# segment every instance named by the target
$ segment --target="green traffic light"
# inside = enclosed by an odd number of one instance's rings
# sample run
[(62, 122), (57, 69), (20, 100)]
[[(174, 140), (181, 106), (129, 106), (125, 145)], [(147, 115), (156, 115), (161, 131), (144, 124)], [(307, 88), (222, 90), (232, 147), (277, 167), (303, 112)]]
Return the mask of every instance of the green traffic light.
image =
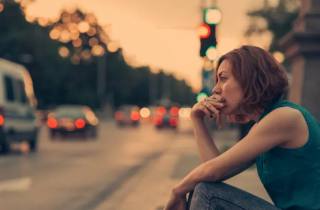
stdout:
[(197, 95), (197, 102), (201, 101), (202, 100), (207, 97), (209, 96), (205, 93), (201, 92)]
[(222, 14), (220, 10), (216, 8), (208, 8), (206, 9), (205, 10), (204, 17), (204, 21), (209, 24), (216, 24), (220, 23), (222, 18)]
[(216, 47), (214, 46), (210, 46), (206, 51), (206, 56), (209, 60), (213, 61), (214, 60), (218, 57), (218, 51)]

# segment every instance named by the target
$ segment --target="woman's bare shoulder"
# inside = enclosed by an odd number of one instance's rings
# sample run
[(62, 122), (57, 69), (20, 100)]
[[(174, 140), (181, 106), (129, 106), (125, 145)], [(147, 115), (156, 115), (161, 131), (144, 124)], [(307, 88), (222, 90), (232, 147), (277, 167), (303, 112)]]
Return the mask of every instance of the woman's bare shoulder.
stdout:
[(283, 124), (284, 127), (289, 126), (299, 126), (299, 124), (305, 122), (303, 115), (300, 111), (291, 107), (280, 107), (275, 109), (266, 115), (261, 121), (261, 122), (265, 124), (268, 123), (276, 124), (281, 126)]
[(304, 141), (300, 139), (305, 139), (308, 134), (307, 124), (302, 113), (298, 110), (290, 107), (279, 107), (269, 113), (260, 121), (254, 126), (250, 132), (263, 134), (271, 136), (280, 141), (279, 143), (282, 145), (292, 144), (291, 142), (299, 142)]

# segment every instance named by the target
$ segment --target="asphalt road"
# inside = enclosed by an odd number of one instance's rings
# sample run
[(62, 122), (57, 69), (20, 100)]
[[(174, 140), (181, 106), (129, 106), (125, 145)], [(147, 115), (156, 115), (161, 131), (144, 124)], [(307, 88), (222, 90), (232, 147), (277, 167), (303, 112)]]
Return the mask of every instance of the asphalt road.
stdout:
[(164, 153), (176, 139), (183, 138), (184, 134), (170, 130), (163, 130), (159, 131), (150, 125), (145, 124), (137, 128), (119, 128), (112, 122), (101, 122), (99, 129), (98, 139), (82, 138), (75, 136), (70, 136), (66, 138), (58, 138), (53, 141), (49, 138), (46, 128), (42, 128), (39, 137), (39, 150), (35, 153), (20, 152), (25, 150), (25, 145), (15, 145), (16, 150), (9, 154), (0, 156), (0, 210), (19, 210), (23, 209), (32, 210), (83, 210), (94, 209), (107, 199), (129, 179), (148, 165), (151, 161), (156, 159)]

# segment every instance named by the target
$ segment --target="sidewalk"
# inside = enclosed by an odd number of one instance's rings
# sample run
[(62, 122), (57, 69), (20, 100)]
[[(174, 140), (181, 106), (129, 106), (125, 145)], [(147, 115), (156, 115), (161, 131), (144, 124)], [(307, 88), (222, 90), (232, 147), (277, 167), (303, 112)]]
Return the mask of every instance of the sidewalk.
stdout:
[[(117, 191), (110, 197), (98, 206), (97, 210), (162, 210), (168, 199), (172, 188), (189, 171), (199, 163), (195, 143), (192, 135), (186, 135), (186, 138), (182, 138), (175, 141), (166, 153), (158, 159), (154, 161), (126, 182), (121, 189)], [(255, 167), (253, 167), (235, 177), (226, 181), (228, 183), (238, 187), (270, 201), (257, 176)], [(217, 132), (215, 136), (219, 148), (222, 148), (234, 143), (230, 142), (225, 142), (225, 139), (235, 138), (236, 132), (229, 132), (223, 131), (221, 132)]]

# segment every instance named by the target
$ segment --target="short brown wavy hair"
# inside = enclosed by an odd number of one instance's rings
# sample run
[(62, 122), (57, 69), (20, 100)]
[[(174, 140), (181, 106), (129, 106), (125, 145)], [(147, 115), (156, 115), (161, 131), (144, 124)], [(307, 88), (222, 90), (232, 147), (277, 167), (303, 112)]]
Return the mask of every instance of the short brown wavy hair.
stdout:
[[(244, 97), (239, 107), (239, 111), (245, 114), (250, 113), (254, 110), (259, 109), (264, 109), (285, 95), (288, 88), (288, 81), (286, 71), (271, 54), (261, 48), (253, 46), (246, 45), (231, 51), (219, 58), (217, 65), (217, 70), (224, 60), (229, 61), (232, 67), (232, 72), (242, 88), (244, 95)], [(217, 79), (217, 73), (216, 75), (216, 81)]]

